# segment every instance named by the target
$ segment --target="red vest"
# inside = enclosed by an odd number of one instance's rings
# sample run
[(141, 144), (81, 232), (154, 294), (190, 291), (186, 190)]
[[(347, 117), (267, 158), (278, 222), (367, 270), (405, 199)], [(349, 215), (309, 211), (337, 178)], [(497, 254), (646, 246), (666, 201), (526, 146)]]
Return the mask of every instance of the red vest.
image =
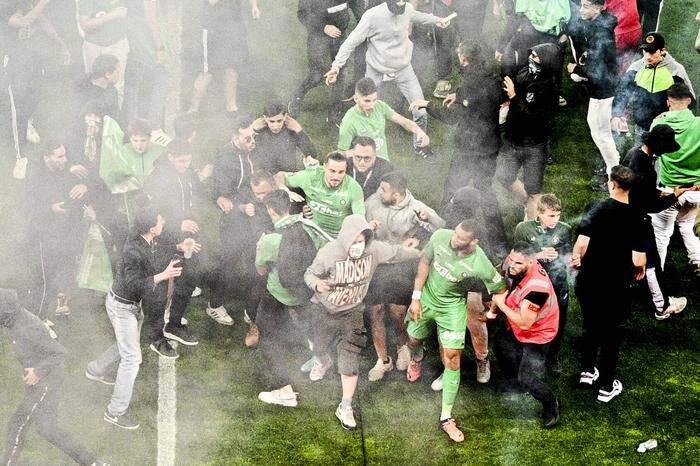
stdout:
[(553, 340), (557, 336), (559, 321), (559, 308), (557, 298), (549, 276), (538, 261), (534, 261), (533, 265), (520, 282), (508, 295), (505, 302), (510, 308), (519, 311), (520, 305), (527, 295), (532, 292), (542, 292), (548, 294), (548, 299), (539, 310), (535, 321), (529, 329), (525, 330), (520, 329), (509, 321), (509, 325), (518, 341), (525, 343), (545, 344)]

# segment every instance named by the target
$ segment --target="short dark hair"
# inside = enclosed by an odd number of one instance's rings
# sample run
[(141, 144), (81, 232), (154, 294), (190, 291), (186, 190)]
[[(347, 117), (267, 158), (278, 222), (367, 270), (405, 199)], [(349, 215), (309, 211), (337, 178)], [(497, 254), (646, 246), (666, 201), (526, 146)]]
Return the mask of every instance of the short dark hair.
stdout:
[(402, 195), (406, 195), (407, 185), (407, 181), (404, 175), (398, 171), (394, 171), (386, 174), (381, 178), (380, 182), (385, 182), (390, 185), (393, 191), (398, 193)]
[(355, 88), (355, 93), (362, 96), (367, 96), (377, 92), (377, 87), (375, 83), (372, 79), (367, 77), (364, 77), (357, 81)]
[(119, 61), (114, 55), (110, 54), (102, 54), (96, 57), (92, 65), (90, 76), (91, 79), (96, 79), (104, 77), (106, 74), (113, 73), (116, 69), (119, 63)]
[(136, 118), (131, 120), (128, 126), (127, 133), (129, 136), (134, 135), (143, 135), (150, 136), (152, 132), (152, 128), (150, 124), (147, 120), (140, 118)]
[(332, 161), (343, 162), (347, 165), (348, 160), (346, 156), (341, 152), (337, 151), (334, 151), (327, 154), (326, 158), (326, 162)]
[(535, 256), (537, 252), (532, 244), (522, 241), (518, 241), (513, 245), (512, 250), (514, 252), (519, 253), (529, 258), (531, 258)]
[(174, 139), (167, 145), (166, 152), (169, 155), (176, 157), (186, 155), (192, 155), (193, 151), (192, 147), (190, 143), (183, 139)]
[(614, 182), (618, 187), (624, 191), (629, 191), (632, 187), (634, 183), (635, 179), (635, 175), (633, 171), (629, 168), (621, 165), (617, 165), (612, 168), (610, 174), (610, 180)]
[(666, 93), (669, 99), (678, 100), (691, 99), (692, 101), (693, 96), (690, 90), (685, 83), (677, 83), (669, 87)]
[(189, 139), (196, 130), (196, 125), (194, 116), (190, 113), (184, 113), (176, 116), (173, 121), (173, 127), (176, 138)]
[(48, 155), (63, 146), (64, 146), (64, 143), (57, 139), (42, 138), (40, 146), (40, 152), (43, 157)]
[(472, 65), (476, 65), (483, 64), (485, 60), (483, 55), (481, 46), (478, 41), (468, 39), (460, 42), (457, 48), (458, 54), (463, 56), (467, 58), (468, 62)]
[(140, 206), (135, 209), (133, 220), (133, 228), (134, 233), (143, 235), (149, 232), (149, 230), (157, 224), (159, 212), (151, 203), (146, 203)]
[(264, 205), (272, 210), (279, 215), (284, 215), (288, 214), (291, 208), (291, 202), (288, 193), (283, 190), (279, 189), (275, 189), (264, 196), (263, 201)]
[(250, 182), (251, 186), (258, 186), (265, 182), (267, 182), (274, 185), (273, 180), (273, 176), (269, 171), (263, 170), (257, 170), (252, 174), (250, 178)]
[(546, 193), (542, 195), (538, 201), (537, 206), (538, 212), (543, 212), (548, 209), (558, 212), (561, 212), (562, 208), (561, 202), (558, 198), (554, 193)]
[(276, 102), (271, 102), (267, 104), (264, 110), (264, 116), (271, 117), (280, 114), (287, 114), (287, 106), (280, 102), (274, 101)]
[(476, 223), (474, 220), (470, 219), (465, 219), (460, 222), (457, 226), (466, 232), (468, 232), (472, 233), (472, 236), (476, 237), (477, 228)]
[(355, 136), (352, 140), (350, 147), (352, 149), (359, 145), (365, 147), (370, 147), (376, 151), (376, 143), (374, 139), (370, 137), (366, 136)]

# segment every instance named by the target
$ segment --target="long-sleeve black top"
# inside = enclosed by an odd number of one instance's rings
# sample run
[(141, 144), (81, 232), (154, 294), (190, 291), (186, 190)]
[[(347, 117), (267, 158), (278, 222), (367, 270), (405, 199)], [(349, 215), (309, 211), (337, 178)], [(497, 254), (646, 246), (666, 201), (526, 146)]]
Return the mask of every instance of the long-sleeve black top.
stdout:
[(156, 288), (153, 277), (158, 273), (156, 255), (160, 249), (172, 250), (173, 255), (176, 251), (172, 245), (158, 244), (155, 240), (149, 243), (140, 234), (132, 234), (125, 243), (112, 286), (112, 290), (118, 297), (138, 303), (144, 298), (155, 292)]
[(591, 21), (580, 19), (573, 24), (570, 31), (577, 50), (580, 62), (573, 72), (587, 79), (586, 84), (592, 98), (599, 99), (606, 99), (615, 95), (618, 82), (617, 67), (617, 54), (614, 30), (617, 24), (617, 18), (604, 10), (598, 17)]
[(300, 0), (298, 5), (297, 16), (299, 20), (306, 28), (311, 33), (323, 34), (324, 25), (332, 25), (338, 27), (341, 31), (345, 31), (349, 22), (349, 12), (347, 0)]
[(234, 201), (241, 195), (248, 195), (250, 188), (250, 176), (254, 173), (255, 169), (253, 161), (253, 154), (239, 149), (234, 144), (228, 144), (217, 155), (214, 162), (214, 168), (210, 183), (210, 190), (211, 198), (214, 200), (221, 196)]
[(629, 151), (623, 160), (622, 165), (627, 167), (634, 171), (635, 175), (635, 181), (629, 195), (629, 201), (630, 205), (645, 214), (652, 213), (657, 213), (670, 207), (677, 202), (676, 196), (672, 194), (663, 196), (656, 186), (657, 175), (654, 166), (654, 162), (652, 156), (647, 154), (638, 147)]
[(251, 156), (251, 160), (256, 170), (265, 170), (274, 175), (278, 171), (289, 172), (296, 172), (303, 168), (300, 157), (296, 154), (298, 150), (304, 156), (318, 157), (317, 150), (305, 131), (295, 132), (285, 127), (278, 133), (272, 133), (267, 127), (257, 133), (256, 142), (256, 148)]

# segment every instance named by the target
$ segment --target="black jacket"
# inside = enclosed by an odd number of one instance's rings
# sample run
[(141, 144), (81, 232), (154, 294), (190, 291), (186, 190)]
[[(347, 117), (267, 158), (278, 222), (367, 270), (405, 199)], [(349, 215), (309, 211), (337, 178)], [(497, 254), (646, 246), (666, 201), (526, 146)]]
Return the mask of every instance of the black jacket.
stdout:
[(121, 298), (137, 303), (155, 292), (157, 287), (154, 283), (153, 276), (157, 274), (157, 259), (158, 249), (162, 249), (166, 252), (176, 253), (175, 247), (156, 243), (155, 239), (150, 245), (140, 234), (132, 234), (125, 243), (112, 286), (112, 291)]
[(33, 368), (36, 374), (40, 379), (44, 379), (49, 375), (60, 378), (63, 376), (65, 356), (66, 352), (65, 348), (52, 337), (43, 322), (36, 316), (20, 306), (16, 292), (9, 289), (0, 289), (0, 327), (7, 327), (16, 356), (23, 368)]
[(587, 79), (586, 84), (592, 98), (597, 99), (606, 99), (614, 96), (619, 81), (617, 71), (617, 54), (614, 30), (617, 24), (617, 18), (604, 10), (597, 18), (592, 21), (578, 20), (573, 24), (570, 33), (575, 44), (579, 61), (574, 71), (578, 75)]
[(254, 157), (253, 153), (241, 150), (231, 143), (229, 143), (219, 152), (215, 159), (213, 174), (211, 178), (210, 191), (212, 199), (215, 200), (221, 196), (225, 197), (235, 202), (235, 201), (241, 194), (250, 192), (250, 177), (255, 170), (253, 161)]
[(678, 201), (674, 194), (663, 196), (656, 186), (657, 175), (654, 166), (654, 161), (652, 157), (644, 152), (639, 147), (633, 149), (628, 152), (621, 164), (631, 169), (635, 174), (635, 181), (629, 195), (629, 202), (631, 206), (637, 208), (640, 212), (645, 214), (652, 213), (658, 213), (670, 207)]
[(256, 146), (251, 159), (256, 170), (265, 170), (269, 172), (273, 175), (280, 171), (289, 172), (296, 172), (303, 168), (300, 157), (296, 154), (298, 150), (305, 156), (318, 157), (316, 149), (309, 137), (303, 130), (298, 133), (290, 130), (284, 126), (279, 133), (275, 134), (270, 131), (269, 128), (265, 128), (257, 134), (256, 141)]
[(364, 173), (355, 170), (352, 158), (348, 158), (347, 173), (358, 182), (363, 189), (364, 197), (366, 199), (377, 191), (382, 177), (386, 174), (396, 170), (394, 167), (389, 161), (377, 157), (374, 165), (368, 172)]
[(310, 33), (323, 34), (324, 25), (334, 25), (344, 32), (347, 28), (349, 21), (349, 12), (347, 0), (300, 0), (298, 5), (297, 16), (299, 20)]
[(449, 107), (445, 107), (440, 104), (429, 103), (427, 110), (431, 116), (449, 125), (457, 125), (454, 136), (455, 151), (478, 154), (492, 154), (498, 152), (500, 144), (499, 125), (499, 112), (502, 101), (501, 83), (488, 69), (480, 65), (468, 65), (461, 68), (462, 81), (456, 92), (456, 101)]
[(531, 74), (527, 65), (519, 70), (514, 79), (516, 96), (510, 100), (510, 105), (506, 123), (505, 137), (507, 141), (515, 145), (523, 145), (528, 146), (545, 143), (551, 130), (551, 122), (557, 108), (559, 91), (556, 86), (554, 74), (558, 61), (558, 47), (553, 44), (541, 44), (532, 48), (540, 58), (541, 70), (538, 74)]

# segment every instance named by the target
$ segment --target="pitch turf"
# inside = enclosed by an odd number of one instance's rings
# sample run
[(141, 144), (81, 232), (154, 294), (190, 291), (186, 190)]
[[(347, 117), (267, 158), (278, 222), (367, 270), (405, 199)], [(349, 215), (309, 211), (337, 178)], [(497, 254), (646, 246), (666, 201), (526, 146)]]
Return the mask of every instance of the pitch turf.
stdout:
[[(337, 374), (314, 384), (295, 370), (307, 359), (297, 344), (281, 356), (294, 368), (295, 389), (300, 392), (301, 405), (294, 409), (264, 405), (257, 400), (257, 392), (267, 388), (259, 372), (258, 356), (243, 346), (245, 330), (238, 305), (231, 304), (237, 325), (221, 328), (204, 315), (205, 298), (195, 298), (188, 316), (201, 343), (196, 349), (183, 349), (177, 364), (177, 433), (176, 464), (458, 464), (699, 464), (700, 367), (697, 304), (700, 300), (696, 278), (692, 278), (682, 246), (675, 240), (667, 265), (672, 295), (687, 295), (690, 303), (684, 313), (661, 323), (654, 320), (643, 289), (638, 291), (638, 306), (628, 328), (619, 370), (625, 389), (622, 395), (607, 405), (595, 401), (594, 393), (572, 387), (578, 364), (574, 337), (581, 332), (577, 301), (572, 299), (563, 361), (565, 374), (553, 383), (563, 405), (560, 426), (547, 432), (539, 426), (539, 405), (528, 396), (503, 397), (490, 386), (476, 385), (473, 355), (468, 351), (463, 360), (462, 384), (454, 412), (467, 437), (463, 445), (454, 445), (436, 428), (441, 396), (431, 391), (428, 384), (440, 369), (433, 350), (420, 383), (409, 385), (399, 373), (392, 373), (382, 381), (370, 384), (365, 378), (376, 357), (371, 346), (365, 351), (355, 408), (363, 429), (351, 432), (341, 429), (333, 414), (341, 389)], [(146, 348), (131, 410), (144, 427), (136, 433), (117, 430), (102, 422), (102, 412), (110, 394), (109, 388), (83, 378), (84, 365), (111, 343), (110, 330), (100, 299), (86, 294), (73, 303), (74, 315), (57, 323), (60, 336), (70, 351), (66, 389), (60, 415), (63, 425), (102, 457), (118, 465), (156, 465), (157, 431), (158, 364), (154, 354)], [(243, 107), (259, 110), (265, 100), (288, 97), (304, 71), (304, 48), (305, 36), (294, 15), (295, 2), (275, 2), (276, 9), (262, 1), (266, 22), (250, 23), (252, 53), (261, 59), (256, 63), (254, 86), (244, 81)], [(584, 120), (586, 95), (567, 81), (564, 93), (570, 104), (558, 116), (552, 148), (557, 163), (547, 168), (546, 187), (564, 200), (564, 219), (576, 224), (585, 205), (595, 197), (587, 187), (594, 149)], [(391, 159), (411, 176), (411, 189), (417, 196), (436, 204), (448, 162), (451, 132), (431, 121), (431, 136), (445, 158), (436, 168), (414, 160), (407, 142), (393, 129), (390, 134)], [(698, 76), (700, 61), (691, 47), (698, 27), (692, 19), (698, 4), (691, 0), (679, 0), (665, 3), (661, 25), (674, 56), (686, 66), (690, 76)], [(20, 372), (5, 336), (0, 339), (0, 409), (0, 433), (22, 395)], [(332, 148), (335, 138), (325, 127), (324, 90), (314, 90), (308, 99), (301, 121), (323, 153)], [(32, 432), (27, 441), (23, 464), (70, 465), (71, 461)], [(16, 197), (8, 194), (18, 187), (14, 180), (3, 184), (3, 250), (12, 251), (21, 231), (16, 228)], [(202, 132), (210, 150), (225, 140), (227, 134), (207, 126)], [(506, 201), (503, 213), (510, 231), (521, 214), (515, 205)], [(642, 454), (635, 452), (637, 444), (650, 438), (659, 440), (658, 449)], [(16, 267), (8, 266), (0, 273), (0, 284), (16, 284)], [(21, 252), (9, 252), (13, 262), (25, 260)], [(184, 44), (185, 57), (192, 51)]]

